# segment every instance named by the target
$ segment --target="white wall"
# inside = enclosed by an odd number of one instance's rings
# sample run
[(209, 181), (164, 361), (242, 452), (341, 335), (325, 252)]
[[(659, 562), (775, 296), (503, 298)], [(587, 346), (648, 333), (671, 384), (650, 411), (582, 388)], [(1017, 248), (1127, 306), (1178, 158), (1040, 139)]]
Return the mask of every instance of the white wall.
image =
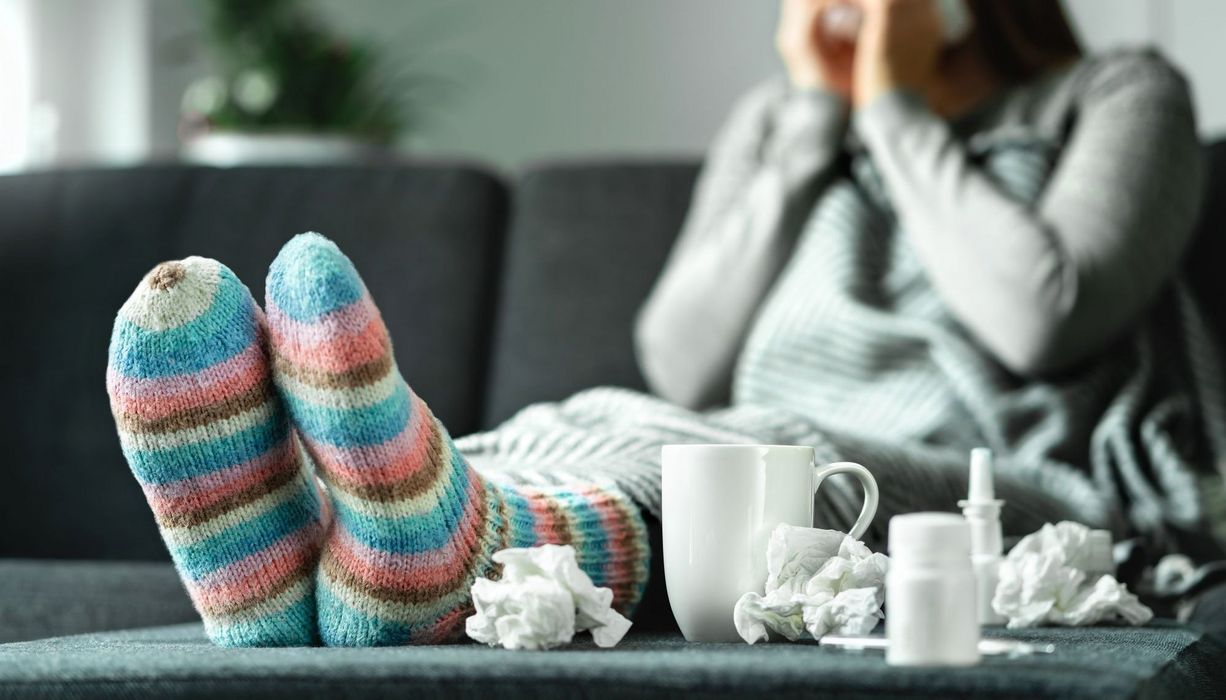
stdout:
[(143, 159), (150, 151), (150, 116), (154, 108), (149, 97), (149, 75), (152, 68), (148, 50), (149, 15), (146, 0), (35, 0), (28, 5), (32, 11), (33, 100), (38, 123), (33, 127), (52, 131), (45, 136), (54, 142), (38, 146), (35, 160), (46, 158), (62, 162), (92, 161), (127, 162)]
[[(615, 154), (694, 154), (704, 149), (736, 96), (757, 80), (780, 69), (771, 47), (777, 0), (311, 0), (343, 31), (370, 37), (386, 46), (391, 58), (453, 81), (454, 88), (431, 101), (429, 120), (416, 131), (408, 147), (417, 154), (467, 156), (510, 168), (539, 159)], [(207, 71), (198, 43), (196, 5), (192, 0), (0, 0), (4, 3), (24, 3), (42, 17), (35, 41), (37, 97), (56, 105), (60, 114), (59, 155), (62, 159), (128, 160), (143, 155), (172, 156), (177, 148), (180, 98), (189, 81)], [(1220, 29), (1226, 26), (1226, 0), (1066, 0), (1092, 50), (1121, 43), (1157, 43), (1189, 73), (1196, 89), (1203, 132), (1226, 133), (1226, 78), (1219, 76), (1226, 52)]]
[[(774, 3), (754, 0), (316, 0), (320, 10), (342, 30), (383, 44), (394, 62), (413, 65), (452, 84), (429, 106), (428, 120), (409, 145), (417, 153), (471, 156), (505, 166), (546, 158), (615, 153), (667, 154), (700, 152), (738, 93), (777, 67), (772, 47)], [(175, 146), (173, 121), (163, 115), (177, 110), (181, 93), (193, 73), (181, 65), (168, 68), (173, 77), (155, 76), (157, 143), (163, 150)], [(166, 39), (191, 29), (195, 13), (171, 0), (155, 0), (155, 35)]]
[(32, 29), (32, 10), (30, 0), (0, 0), (0, 65), (5, 67), (0, 73), (0, 173), (19, 170), (30, 161), (30, 123), (33, 104)]
[[(452, 80), (456, 87), (431, 104), (430, 118), (413, 137), (410, 149), (419, 154), (468, 156), (510, 167), (541, 159), (589, 155), (698, 153), (705, 147), (736, 96), (759, 79), (780, 69), (771, 44), (778, 3), (770, 0), (315, 0), (319, 9), (341, 29), (385, 44), (391, 57)], [(1206, 133), (1226, 132), (1226, 80), (1218, 76), (1226, 55), (1219, 33), (1226, 24), (1226, 0), (1066, 0), (1090, 49), (1122, 44), (1156, 43), (1189, 72), (1197, 91), (1202, 127)], [(163, 150), (173, 149), (179, 96), (198, 68), (190, 63), (154, 72), (154, 143)], [(196, 18), (179, 0), (154, 0), (154, 35), (162, 40), (190, 31)]]
[(1193, 84), (1201, 130), (1206, 135), (1226, 136), (1226, 77), (1222, 70), (1226, 63), (1226, 38), (1222, 35), (1226, 26), (1226, 0), (1064, 0), (1086, 44), (1095, 49), (1121, 44), (1152, 44), (1161, 48), (1167, 56), (1183, 69)]
[(87, 161), (130, 162), (146, 158), (151, 146), (149, 75), (153, 68), (148, 53), (149, 18), (147, 0), (0, 0), (0, 172), (59, 162)]
[[(384, 18), (398, 16), (409, 38), (393, 45), (411, 59), (418, 40), (426, 43), (424, 60), (459, 79), (458, 89), (439, 109), (420, 146), (425, 149), (476, 153), (505, 165), (527, 160), (604, 153), (675, 153), (701, 150), (740, 91), (777, 69), (771, 41), (774, 19), (772, 3), (753, 0), (524, 0), (510, 2), (435, 0), (414, 2), (412, 13), (393, 0), (348, 0), (324, 5), (345, 27), (395, 41), (401, 29)], [(412, 27), (419, 20), (447, 27), (427, 36)]]

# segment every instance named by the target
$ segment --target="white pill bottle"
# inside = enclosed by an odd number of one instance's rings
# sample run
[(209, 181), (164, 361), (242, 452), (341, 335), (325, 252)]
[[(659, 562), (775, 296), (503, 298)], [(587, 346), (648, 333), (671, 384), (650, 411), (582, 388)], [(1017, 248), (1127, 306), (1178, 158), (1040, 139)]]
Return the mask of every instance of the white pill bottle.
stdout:
[(913, 513), (892, 517), (889, 523), (888, 545), (890, 564), (886, 579), (886, 609), (887, 661), (890, 665), (913, 666), (964, 666), (977, 664), (980, 659), (978, 644), (980, 631), (977, 616), (977, 584), (970, 554), (970, 528), (964, 517), (948, 513)]

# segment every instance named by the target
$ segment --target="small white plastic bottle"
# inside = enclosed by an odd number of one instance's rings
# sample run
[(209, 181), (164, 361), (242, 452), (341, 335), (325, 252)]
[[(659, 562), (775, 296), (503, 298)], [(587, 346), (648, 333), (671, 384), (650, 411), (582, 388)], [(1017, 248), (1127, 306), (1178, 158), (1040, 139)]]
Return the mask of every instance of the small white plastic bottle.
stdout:
[(963, 517), (948, 513), (912, 513), (895, 516), (889, 522), (888, 543), (890, 566), (886, 579), (886, 608), (887, 664), (906, 666), (964, 666), (977, 664), (981, 658), (978, 649), (980, 630), (977, 617), (976, 580), (970, 557), (970, 527)]
[(971, 453), (967, 498), (957, 502), (970, 527), (971, 537), (971, 558), (977, 581), (977, 612), (979, 624), (987, 626), (1003, 625), (1007, 620), (993, 609), (992, 602), (999, 580), (999, 570), (1002, 562), (1003, 542), (1000, 514), (1005, 502), (995, 498), (993, 453), (988, 448), (975, 448)]

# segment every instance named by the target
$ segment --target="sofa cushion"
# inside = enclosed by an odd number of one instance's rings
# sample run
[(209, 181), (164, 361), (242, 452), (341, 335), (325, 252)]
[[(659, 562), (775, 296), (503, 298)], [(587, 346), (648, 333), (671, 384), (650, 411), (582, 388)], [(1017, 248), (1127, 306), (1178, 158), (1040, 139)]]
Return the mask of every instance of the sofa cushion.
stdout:
[(199, 619), (173, 567), (168, 563), (26, 560), (0, 560), (0, 642), (12, 642), (90, 632), (190, 622)]
[(0, 646), (0, 697), (75, 697), (172, 698), (180, 697), (273, 698), (492, 698), (664, 698), (683, 697), (758, 698), (1007, 697), (1174, 698), (1181, 700), (1216, 697), (1226, 678), (1222, 648), (1196, 628), (1167, 623), (1145, 628), (1050, 629), (1008, 633), (1014, 637), (1056, 644), (1055, 654), (1020, 658), (989, 657), (978, 667), (959, 669), (889, 668), (880, 654), (836, 651), (809, 644), (686, 644), (679, 636), (631, 632), (618, 647), (606, 651), (583, 641), (565, 649), (539, 652), (502, 650), (472, 645), (352, 649), (330, 648), (222, 649), (208, 644), (199, 624), (61, 638)]
[(517, 183), (515, 208), (507, 242), (506, 259), (485, 424), (493, 427), (527, 404), (564, 398), (577, 391), (600, 384), (644, 389), (632, 346), (633, 319), (650, 289), (682, 225), (698, 165), (691, 163), (593, 164), (575, 163), (537, 167), (526, 171)]
[(461, 433), (474, 429), (479, 419), (506, 202), (505, 188), (493, 177), (465, 166), (357, 167), (218, 169), (176, 166), (50, 172), (0, 177), (0, 295), (6, 302), (5, 342), (0, 345), (0, 437), (5, 506), (0, 509), (0, 556), (149, 559), (166, 557), (143, 498), (122, 459), (104, 389), (107, 347), (114, 314), (146, 271), (160, 261), (190, 255), (214, 256), (232, 268), (260, 300), (268, 264), (290, 235), (315, 229), (335, 239), (361, 269), (386, 318), (403, 372), (446, 423)]

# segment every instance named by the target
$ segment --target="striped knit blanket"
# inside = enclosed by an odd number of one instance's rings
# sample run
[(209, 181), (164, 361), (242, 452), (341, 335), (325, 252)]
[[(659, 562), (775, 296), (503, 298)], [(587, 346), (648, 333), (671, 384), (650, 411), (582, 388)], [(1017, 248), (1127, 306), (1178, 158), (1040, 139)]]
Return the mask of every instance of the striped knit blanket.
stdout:
[[(672, 442), (765, 442), (815, 445), (823, 460), (852, 459), (868, 466), (881, 482), (882, 506), (871, 539), (880, 539), (888, 515), (920, 509), (951, 509), (965, 493), (967, 449), (986, 444), (1001, 456), (1001, 495), (1009, 501), (1005, 529), (1021, 534), (1049, 521), (1066, 517), (1124, 532), (1149, 534), (1176, 547), (1180, 532), (1203, 530), (1204, 511), (1197, 475), (1212, 471), (1226, 456), (1226, 419), (1217, 350), (1193, 299), (1178, 279), (1134, 332), (1090, 364), (1055, 380), (1022, 381), (998, 365), (951, 316), (925, 276), (889, 203), (872, 162), (862, 150), (852, 154), (850, 171), (823, 195), (801, 234), (792, 257), (761, 310), (738, 362), (732, 407), (701, 415), (634, 392), (605, 388), (584, 392), (561, 403), (530, 406), (498, 429), (459, 440), (460, 449), (488, 474), (547, 481), (562, 473), (606, 476), (619, 484), (648, 510), (659, 513), (659, 446)], [(1040, 195), (1058, 152), (1058, 145), (1026, 135), (970, 143), (971, 152), (1005, 191), (1031, 203)], [(824, 524), (846, 528), (858, 511), (859, 498), (848, 483), (837, 483), (819, 498)]]

